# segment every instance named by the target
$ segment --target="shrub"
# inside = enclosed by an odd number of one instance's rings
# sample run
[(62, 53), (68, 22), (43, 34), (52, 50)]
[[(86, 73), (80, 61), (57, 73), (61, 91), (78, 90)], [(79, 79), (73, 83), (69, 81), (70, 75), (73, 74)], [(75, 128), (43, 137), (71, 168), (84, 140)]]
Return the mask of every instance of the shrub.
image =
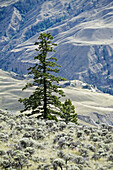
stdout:
[(92, 156), (92, 159), (96, 160), (95, 161), (99, 159), (101, 157), (98, 153), (94, 153)]
[(28, 147), (32, 147), (34, 144), (33, 140), (32, 140), (29, 138), (22, 138), (19, 142), (22, 147), (24, 148)]
[(25, 150), (25, 152), (29, 152), (30, 156), (31, 155), (36, 151), (31, 147), (27, 147)]
[(13, 163), (12, 163), (15, 168), (17, 168), (17, 167), (21, 169), (24, 169), (22, 168), (28, 164), (28, 163), (27, 159), (24, 153), (25, 152), (19, 151), (21, 150), (16, 150), (15, 152), (14, 150), (13, 157), (13, 161), (14, 159)]
[(34, 131), (34, 128), (32, 126), (26, 125), (27, 126), (23, 129), (26, 131)]
[(72, 170), (80, 170), (80, 168), (75, 165), (71, 166), (69, 166), (69, 169)]
[(107, 144), (111, 143), (113, 140), (108, 138), (109, 139), (104, 139), (104, 143)]
[(83, 135), (83, 131), (80, 131), (80, 129), (77, 133), (77, 137), (79, 138)]
[(93, 152), (95, 152), (96, 149), (95, 148), (93, 145), (89, 144), (88, 146), (87, 144), (87, 148)]
[(8, 134), (2, 133), (0, 133), (0, 141), (7, 142), (9, 137)]
[(46, 124), (48, 127), (52, 127), (54, 125), (55, 121), (53, 120), (48, 120), (47, 119)]
[(11, 129), (16, 125), (14, 120), (13, 119), (9, 119), (8, 122), (9, 126), (10, 124), (10, 129)]
[(45, 137), (45, 135), (42, 130), (38, 130), (34, 131), (32, 138), (36, 140), (40, 140), (39, 139), (43, 140)]
[(4, 150), (0, 150), (0, 156), (5, 155), (5, 151)]
[(10, 161), (5, 159), (5, 160), (2, 161), (1, 166), (6, 169), (7, 167), (8, 169), (11, 165), (11, 162)]
[(32, 137), (32, 133), (30, 132), (25, 132), (23, 136), (24, 137), (28, 138), (31, 137)]
[(25, 127), (22, 125), (18, 125), (18, 123), (15, 127), (16, 130), (20, 131)]
[(5, 121), (7, 120), (7, 116), (1, 115), (0, 116), (0, 122)]
[(66, 144), (66, 140), (65, 137), (61, 137), (58, 142), (59, 147), (61, 148)]
[(60, 169), (63, 170), (63, 167), (65, 164), (64, 160), (60, 158), (58, 158), (54, 160), (52, 164), (53, 164), (53, 166), (54, 170), (57, 170), (57, 166), (58, 167), (62, 168)]
[(50, 129), (49, 132), (54, 132), (54, 133), (59, 130), (57, 126), (57, 125), (54, 124)]
[(85, 149), (81, 148), (79, 151), (83, 157), (88, 157), (88, 151)]
[(43, 166), (43, 170), (50, 170), (51, 164), (47, 164), (47, 163)]
[(99, 155), (103, 153), (104, 153), (104, 151), (101, 147), (98, 151)]
[(110, 154), (107, 159), (107, 161), (112, 161), (113, 163), (113, 154)]
[(104, 123), (102, 123), (101, 126), (102, 129), (107, 129), (109, 127)]
[(88, 129), (84, 129), (85, 134), (88, 135), (90, 134), (90, 130)]
[(90, 141), (91, 139), (94, 143), (95, 142), (99, 141), (99, 137), (96, 133), (92, 133), (90, 137)]
[(101, 137), (102, 136), (104, 136), (108, 134), (108, 130), (106, 129), (102, 129)]
[(62, 129), (66, 128), (66, 123), (63, 121), (59, 122), (58, 123), (59, 130), (64, 130)]
[(84, 158), (81, 156), (73, 156), (73, 160), (72, 161), (77, 164), (84, 164), (85, 162)]

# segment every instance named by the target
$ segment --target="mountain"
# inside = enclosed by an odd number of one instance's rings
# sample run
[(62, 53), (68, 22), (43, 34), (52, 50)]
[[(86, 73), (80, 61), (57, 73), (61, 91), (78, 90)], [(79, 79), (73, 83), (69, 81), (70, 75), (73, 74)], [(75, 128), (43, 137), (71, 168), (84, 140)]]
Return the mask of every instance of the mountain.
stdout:
[(28, 67), (34, 64), (33, 57), (36, 55), (34, 43), (39, 35), (40, 32), (47, 31), (51, 33), (54, 38), (54, 42), (58, 44), (55, 55), (58, 59), (58, 64), (62, 65), (60, 75), (68, 79), (76, 79), (95, 85), (102, 90), (109, 93), (113, 94), (113, 38), (113, 0), (89, 0), (91, 1), (83, 0), (41, 0), (17, 0), (13, 1), (11, 0), (7, 1), (3, 0), (0, 3), (0, 48), (1, 52), (0, 57), (0, 68), (5, 69), (3, 70), (13, 71), (20, 74), (26, 74)]

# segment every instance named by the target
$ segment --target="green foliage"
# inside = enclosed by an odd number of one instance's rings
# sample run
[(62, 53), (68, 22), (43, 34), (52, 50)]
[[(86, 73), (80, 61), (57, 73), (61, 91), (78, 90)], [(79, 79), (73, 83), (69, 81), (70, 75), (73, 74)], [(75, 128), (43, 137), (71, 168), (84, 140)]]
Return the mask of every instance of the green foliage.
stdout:
[[(65, 104), (62, 105), (60, 98), (65, 96), (63, 91), (61, 90), (59, 85), (55, 85), (61, 81), (66, 79), (60, 77), (56, 77), (50, 73), (52, 72), (57, 73), (61, 70), (58, 69), (59, 65), (56, 64), (57, 59), (54, 57), (46, 55), (51, 52), (55, 52), (56, 51), (52, 48), (58, 44), (56, 44), (51, 42), (53, 38), (50, 33), (41, 33), (39, 37), (38, 38), (38, 42), (35, 42), (36, 47), (37, 46), (36, 50), (39, 54), (33, 58), (38, 61), (36, 65), (35, 63), (35, 66), (29, 68), (29, 73), (27, 74), (31, 74), (35, 77), (32, 78), (34, 79), (33, 83), (29, 83), (22, 89), (24, 90), (30, 87), (31, 87), (35, 86), (36, 88), (32, 95), (29, 96), (29, 98), (19, 99), (20, 102), (24, 104), (25, 108), (22, 112), (29, 110), (31, 112), (30, 113), (26, 115), (30, 116), (36, 114), (37, 118), (41, 118), (58, 121), (58, 117), (60, 117), (65, 118), (66, 122), (70, 121), (70, 120), (76, 123), (77, 122), (76, 117), (76, 115), (74, 111), (74, 107), (71, 102), (70, 100), (66, 101)], [(69, 110), (69, 114), (67, 117), (66, 115)], [(67, 109), (67, 112), (64, 110)], [(74, 112), (74, 115), (70, 115), (73, 114)]]
[(75, 123), (76, 125), (77, 123), (78, 118), (77, 120), (77, 114), (75, 112), (75, 108), (73, 104), (72, 106), (72, 101), (70, 99), (66, 99), (64, 103), (63, 105), (62, 103), (62, 109), (61, 107), (62, 113), (63, 113), (61, 117), (65, 120), (66, 123), (71, 122)]
[[(30, 110), (31, 112), (29, 115), (37, 114), (37, 118), (43, 117), (41, 118), (48, 119), (55, 119), (57, 122), (57, 118), (56, 115), (60, 115), (60, 109), (57, 109), (61, 106), (60, 97), (60, 96), (64, 96), (64, 92), (63, 91), (58, 89), (59, 86), (58, 86), (52, 83), (58, 82), (65, 79), (60, 77), (56, 77), (49, 73), (51, 72), (55, 72), (55, 73), (59, 72), (59, 69), (52, 67), (60, 67), (53, 61), (55, 60), (56, 61), (57, 59), (53, 57), (48, 57), (47, 54), (49, 52), (54, 52), (53, 47), (54, 46), (56, 46), (56, 44), (51, 43), (51, 40), (54, 38), (49, 34), (51, 33), (41, 33), (38, 39), (39, 41), (34, 43), (37, 45), (36, 51), (40, 52), (39, 53), (38, 55), (34, 57), (34, 59), (39, 61), (39, 64), (37, 64), (33, 67), (28, 68), (29, 72), (28, 74), (33, 74), (34, 76), (34, 82), (32, 83), (27, 84), (23, 89), (24, 90), (29, 87), (35, 86), (36, 88), (32, 95), (28, 98), (23, 99), (19, 99), (20, 102), (24, 102), (23, 103), (25, 107), (24, 111)], [(53, 93), (53, 92), (58, 93), (58, 97), (54, 94)]]

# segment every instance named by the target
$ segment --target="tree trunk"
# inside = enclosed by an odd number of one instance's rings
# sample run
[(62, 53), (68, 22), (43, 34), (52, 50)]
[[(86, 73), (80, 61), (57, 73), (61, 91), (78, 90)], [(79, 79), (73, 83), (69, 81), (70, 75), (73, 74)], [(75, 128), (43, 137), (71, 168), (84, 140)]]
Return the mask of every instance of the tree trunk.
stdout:
[[(44, 106), (43, 104), (44, 112), (44, 119), (48, 118), (47, 117), (47, 94), (46, 96), (47, 91), (46, 82), (46, 78), (44, 77)], [(43, 71), (45, 77), (46, 70), (46, 67), (45, 62), (44, 60), (43, 67), (44, 65), (44, 70)]]
[(46, 78), (44, 78), (44, 119), (48, 118), (47, 117), (47, 103), (46, 90)]

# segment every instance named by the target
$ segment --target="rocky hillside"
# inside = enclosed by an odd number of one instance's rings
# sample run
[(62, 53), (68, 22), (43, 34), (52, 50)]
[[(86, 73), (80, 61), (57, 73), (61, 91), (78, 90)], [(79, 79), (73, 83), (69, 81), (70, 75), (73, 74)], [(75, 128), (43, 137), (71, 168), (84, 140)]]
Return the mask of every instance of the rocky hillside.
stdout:
[(16, 72), (22, 74), (26, 74), (26, 68), (33, 64), (33, 58), (35, 55), (35, 48), (33, 44), (37, 39), (40, 32), (45, 31), (51, 32), (54, 37), (54, 41), (59, 44), (56, 49), (56, 55), (58, 59), (58, 64), (62, 65), (60, 75), (68, 79), (78, 79), (97, 86), (105, 91), (112, 93), (113, 83), (113, 19), (113, 0), (89, 0), (91, 1), (83, 0), (69, 0), (22, 0), (8, 1), (4, 0), (0, 2), (0, 48), (1, 52), (0, 57), (0, 68), (7, 70)]
[(106, 170), (113, 170), (113, 127), (102, 124), (96, 128), (97, 127), (83, 126), (78, 126), (72, 123), (59, 122), (38, 120), (34, 118), (29, 118), (27, 117), (0, 112), (0, 169), (4, 170), (7, 169), (12, 169), (21, 170), (19, 169), (28, 170), (61, 170)]

